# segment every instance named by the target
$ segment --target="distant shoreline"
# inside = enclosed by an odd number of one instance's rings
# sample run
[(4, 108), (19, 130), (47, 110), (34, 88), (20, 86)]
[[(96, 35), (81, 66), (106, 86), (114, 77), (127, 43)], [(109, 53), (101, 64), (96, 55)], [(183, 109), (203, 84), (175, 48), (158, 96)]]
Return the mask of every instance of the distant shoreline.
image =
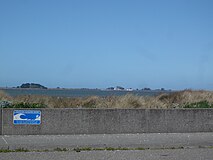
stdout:
[(107, 89), (91, 88), (49, 88), (45, 89), (41, 88), (23, 88), (7, 87), (0, 87), (0, 90), (95, 90), (104, 91), (108, 91), (112, 92), (114, 91), (129, 92), (141, 92), (139, 91), (144, 92), (156, 92), (154, 91), (159, 92), (170, 92), (181, 91), (179, 90), (162, 90), (158, 89), (148, 90), (143, 90), (141, 89), (129, 91), (130, 90), (111, 90)]
[(15, 97), (15, 96), (26, 95), (42, 95), (60, 97), (81, 97), (98, 96), (102, 97), (111, 96), (122, 96), (128, 94), (130, 94), (142, 96), (155, 96), (164, 93), (170, 93), (175, 91), (171, 91), (151, 90), (135, 90), (131, 91), (123, 90), (116, 90), (90, 89), (86, 89), (84, 88), (80, 89), (76, 89), (50, 88), (46, 89), (34, 88), (0, 88), (0, 89), (9, 95)]

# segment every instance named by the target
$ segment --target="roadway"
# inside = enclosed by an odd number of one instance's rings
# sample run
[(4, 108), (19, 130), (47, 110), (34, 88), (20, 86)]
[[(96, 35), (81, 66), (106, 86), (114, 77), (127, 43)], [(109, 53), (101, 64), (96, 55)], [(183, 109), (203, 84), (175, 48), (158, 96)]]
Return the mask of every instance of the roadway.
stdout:
[[(151, 133), (149, 134), (105, 134), (83, 135), (29, 135), (25, 136), (17, 135), (8, 135), (0, 136), (0, 148), (3, 149), (9, 148), (10, 150), (22, 148), (28, 149), (31, 152), (20, 152), (0, 153), (0, 160), (10, 159), (11, 160), (25, 160), (44, 159), (42, 160), (50, 159), (54, 160), (63, 159), (74, 159), (78, 160), (82, 159), (89, 160), (96, 159), (111, 160), (109, 159), (120, 160), (133, 159), (135, 160), (140, 159), (144, 159), (148, 160), (151, 159), (155, 160), (168, 159), (173, 160), (179, 159), (208, 160), (213, 159), (213, 133)], [(86, 151), (76, 152), (72, 150), (75, 148), (84, 148), (89, 147), (96, 149), (111, 147), (115, 149), (124, 148), (129, 148), (129, 150), (124, 150), (108, 151), (104, 150), (100, 151), (95, 150), (91, 151)], [(60, 152), (54, 151), (57, 148), (66, 149), (68, 150), (64, 152)], [(138, 146), (139, 148), (143, 148), (146, 150), (137, 150)]]
[(38, 149), (53, 149), (59, 147), (67, 148), (84, 147), (132, 147), (155, 148), (164, 148), (179, 147), (192, 148), (209, 146), (213, 146), (213, 133), (151, 133), (149, 134), (104, 134), (82, 135), (24, 135), (8, 135), (0, 136), (0, 148), (9, 148), (13, 149), (20, 148), (26, 148), (31, 150)]
[(11, 153), (0, 153), (0, 160), (212, 160), (213, 158), (213, 149), (179, 149), (175, 150), (155, 150), (133, 151), (95, 151), (73, 152), (41, 152)]

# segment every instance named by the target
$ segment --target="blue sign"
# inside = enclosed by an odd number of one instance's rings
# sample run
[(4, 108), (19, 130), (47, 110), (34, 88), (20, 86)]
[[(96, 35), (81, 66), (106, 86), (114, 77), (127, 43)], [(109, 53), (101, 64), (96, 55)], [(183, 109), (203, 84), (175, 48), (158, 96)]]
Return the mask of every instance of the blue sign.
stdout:
[(41, 111), (37, 110), (14, 110), (13, 115), (13, 124), (22, 124), (37, 125), (41, 124)]

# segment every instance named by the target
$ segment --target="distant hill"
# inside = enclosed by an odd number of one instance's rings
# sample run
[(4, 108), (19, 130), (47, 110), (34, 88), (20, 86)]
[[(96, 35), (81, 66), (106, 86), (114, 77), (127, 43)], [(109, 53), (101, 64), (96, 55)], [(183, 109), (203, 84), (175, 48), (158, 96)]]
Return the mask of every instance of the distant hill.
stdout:
[(24, 83), (26, 84), (21, 84), (23, 85), (16, 87), (19, 88), (33, 88), (42, 89), (46, 89), (48, 88), (39, 84), (31, 83)]

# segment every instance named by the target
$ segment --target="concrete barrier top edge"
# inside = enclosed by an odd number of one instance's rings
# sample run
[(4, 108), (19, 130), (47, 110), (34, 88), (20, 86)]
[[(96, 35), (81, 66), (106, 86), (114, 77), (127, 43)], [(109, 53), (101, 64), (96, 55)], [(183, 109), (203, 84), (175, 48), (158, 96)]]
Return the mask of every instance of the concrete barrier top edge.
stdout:
[(135, 108), (127, 108), (123, 109), (119, 108), (0, 108), (0, 110), (191, 110), (189, 111), (194, 110), (213, 110), (213, 108), (200, 108), (196, 109), (190, 108), (179, 108), (163, 109), (151, 109)]

